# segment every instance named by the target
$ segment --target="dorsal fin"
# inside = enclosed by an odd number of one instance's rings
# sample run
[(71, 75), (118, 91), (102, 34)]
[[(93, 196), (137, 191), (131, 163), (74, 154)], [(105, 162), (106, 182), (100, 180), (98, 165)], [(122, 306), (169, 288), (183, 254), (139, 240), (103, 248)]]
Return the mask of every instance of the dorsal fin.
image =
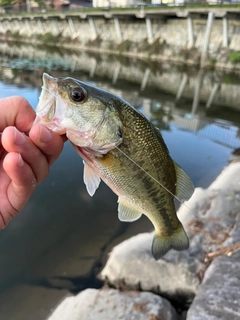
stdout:
[[(176, 176), (176, 190), (175, 194), (178, 200), (182, 201), (186, 201), (190, 198), (194, 191), (194, 186), (191, 179), (188, 175), (177, 163), (172, 160), (175, 168)], [(166, 145), (158, 128), (154, 127), (156, 135), (158, 140), (161, 144), (165, 151), (169, 153), (168, 149)]]
[(191, 179), (188, 175), (177, 163), (173, 161), (176, 173), (176, 194), (177, 198), (181, 201), (185, 201), (189, 199), (193, 193), (194, 191), (194, 186)]
[(159, 142), (164, 150), (165, 151), (169, 154), (169, 151), (165, 142), (161, 134), (159, 129), (152, 124), (151, 123), (153, 130), (154, 128), (154, 131)]

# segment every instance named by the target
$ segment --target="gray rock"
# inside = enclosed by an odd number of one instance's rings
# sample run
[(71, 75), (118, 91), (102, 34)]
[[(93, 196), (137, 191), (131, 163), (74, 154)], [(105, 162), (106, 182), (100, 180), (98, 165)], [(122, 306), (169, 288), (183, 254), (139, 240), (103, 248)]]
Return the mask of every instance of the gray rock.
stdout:
[(205, 273), (204, 280), (200, 288), (199, 292), (189, 310), (187, 316), (187, 320), (240, 320), (240, 304), (239, 306), (240, 299), (240, 252), (236, 252), (229, 257), (227, 256), (222, 256), (214, 260)]
[(125, 241), (114, 248), (106, 265), (100, 275), (101, 279), (106, 280), (112, 285), (116, 287), (126, 286), (129, 288), (138, 289), (144, 291), (151, 291), (182, 302), (191, 301), (195, 295), (200, 282), (198, 274), (203, 266), (199, 258), (203, 258), (200, 251), (197, 251), (195, 246), (191, 246), (189, 251), (181, 252), (169, 251), (161, 260), (157, 261), (152, 257), (151, 248), (153, 233), (144, 233), (131, 238)]
[[(227, 167), (209, 188), (207, 192), (212, 195), (210, 204), (202, 217), (205, 221), (204, 232), (208, 234), (208, 237), (212, 236), (208, 242), (215, 242), (212, 246), (208, 244), (208, 252), (206, 252), (206, 256), (211, 263), (204, 275), (203, 281), (195, 298), (187, 314), (187, 320), (217, 320), (221, 319), (228, 320), (240, 320), (240, 308), (239, 304), (240, 298), (240, 252), (238, 251), (240, 248), (240, 182), (239, 178), (240, 174), (240, 163), (233, 163)], [(198, 208), (204, 208), (202, 203)]]
[(155, 292), (160, 294), (168, 298), (182, 302), (190, 302), (198, 292), (198, 288), (206, 270), (212, 258), (211, 254), (218, 252), (219, 248), (226, 247), (234, 243), (239, 235), (239, 227), (237, 227), (237, 222), (240, 218), (238, 213), (240, 209), (240, 184), (239, 179), (240, 167), (240, 163), (235, 163), (226, 167), (216, 180), (209, 188), (205, 190), (197, 188), (193, 196), (186, 205), (183, 204), (178, 212), (178, 216), (184, 225), (190, 239), (190, 246), (189, 250), (183, 252), (169, 251), (163, 258), (158, 261), (154, 260), (151, 253), (151, 246), (153, 233), (147, 233), (138, 235), (127, 240), (115, 247), (111, 253), (106, 265), (100, 274), (100, 278), (107, 281), (112, 285), (116, 287), (126, 286), (131, 288)]
[(92, 289), (88, 289), (73, 297), (68, 297), (62, 302), (48, 319), (49, 320), (97, 320), (136, 320), (134, 319), (143, 320), (177, 320), (179, 317), (176, 312), (167, 300), (149, 292), (137, 292), (133, 291), (127, 292), (119, 292), (118, 290), (110, 289), (104, 289), (100, 290)]

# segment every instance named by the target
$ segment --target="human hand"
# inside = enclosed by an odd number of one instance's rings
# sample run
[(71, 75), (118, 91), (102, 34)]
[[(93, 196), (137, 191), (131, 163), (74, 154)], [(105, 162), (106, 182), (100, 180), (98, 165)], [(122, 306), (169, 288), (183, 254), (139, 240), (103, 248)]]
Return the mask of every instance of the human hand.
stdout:
[[(49, 172), (50, 165), (57, 159), (61, 152), (63, 147), (64, 138), (42, 126), (38, 124), (31, 128), (36, 115), (34, 111), (26, 100), (21, 97), (11, 97), (0, 99), (0, 133), (0, 162), (0, 229), (4, 228), (15, 215), (25, 206), (36, 187), (39, 184), (45, 179)], [(29, 132), (29, 137), (23, 132)]]

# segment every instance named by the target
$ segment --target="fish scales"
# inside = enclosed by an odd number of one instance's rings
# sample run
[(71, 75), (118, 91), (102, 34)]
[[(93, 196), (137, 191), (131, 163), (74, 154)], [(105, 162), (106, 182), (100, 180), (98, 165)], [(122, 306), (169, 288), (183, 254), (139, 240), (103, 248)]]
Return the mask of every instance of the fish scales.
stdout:
[(189, 243), (185, 232), (176, 214), (174, 203), (174, 196), (182, 200), (189, 199), (194, 189), (191, 180), (185, 172), (171, 159), (166, 145), (159, 131), (140, 113), (124, 100), (110, 93), (72, 78), (53, 78), (44, 73), (43, 80), (44, 85), (37, 110), (37, 116), (36, 121), (61, 134), (65, 133), (84, 161), (84, 180), (89, 194), (93, 195), (99, 184), (101, 178), (119, 197), (118, 214), (121, 221), (135, 221), (144, 213), (154, 225), (155, 231), (152, 247), (153, 256), (158, 259), (170, 249), (183, 250), (188, 248)]
[[(155, 181), (138, 167), (137, 168), (135, 162), (142, 167), (142, 168), (174, 194), (175, 190), (176, 174), (171, 159), (166, 151), (166, 145), (159, 149), (159, 143), (155, 133), (150, 123), (136, 111), (131, 109), (128, 105), (120, 105), (118, 109), (122, 123), (124, 123), (123, 130), (124, 141), (118, 147), (121, 151), (117, 149), (111, 150), (101, 158), (96, 158), (95, 166), (99, 166), (100, 171), (106, 170), (111, 173), (112, 180), (106, 179), (103, 175), (103, 178), (118, 195), (120, 195), (119, 189), (126, 199), (131, 195), (129, 202), (133, 202), (134, 206), (138, 207), (140, 212), (145, 214), (150, 210), (157, 216), (152, 218), (153, 224), (159, 228), (167, 236), (179, 227), (179, 222), (176, 216), (170, 215), (168, 216), (167, 212), (173, 212), (174, 208), (173, 196), (166, 197), (167, 191), (164, 189)], [(124, 155), (131, 155), (132, 161)], [(166, 164), (168, 164), (168, 170), (165, 169)], [(118, 176), (118, 180), (113, 178)], [(131, 179), (128, 178), (131, 174)], [(168, 223), (164, 223), (166, 220)]]

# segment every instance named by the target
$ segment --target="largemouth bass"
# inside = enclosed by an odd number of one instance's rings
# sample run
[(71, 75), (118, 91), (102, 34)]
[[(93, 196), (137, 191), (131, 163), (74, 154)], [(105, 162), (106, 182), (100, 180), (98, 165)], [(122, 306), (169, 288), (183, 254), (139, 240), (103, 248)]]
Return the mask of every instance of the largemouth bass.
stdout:
[(177, 217), (174, 204), (174, 196), (181, 201), (188, 200), (194, 191), (194, 187), (190, 178), (171, 158), (166, 145), (158, 129), (153, 126), (145, 117), (120, 97), (70, 77), (64, 78), (54, 78), (45, 73), (43, 77), (43, 88), (36, 111), (37, 115), (35, 123), (41, 123), (50, 129), (60, 134), (65, 134), (72, 143), (84, 162), (84, 181), (88, 192), (92, 197), (102, 179), (118, 196), (118, 216), (121, 221), (134, 221), (139, 219), (143, 213), (148, 217), (154, 226), (155, 230), (152, 246), (152, 253), (155, 259), (159, 259), (171, 249), (182, 250), (189, 248), (189, 241), (181, 223)]

